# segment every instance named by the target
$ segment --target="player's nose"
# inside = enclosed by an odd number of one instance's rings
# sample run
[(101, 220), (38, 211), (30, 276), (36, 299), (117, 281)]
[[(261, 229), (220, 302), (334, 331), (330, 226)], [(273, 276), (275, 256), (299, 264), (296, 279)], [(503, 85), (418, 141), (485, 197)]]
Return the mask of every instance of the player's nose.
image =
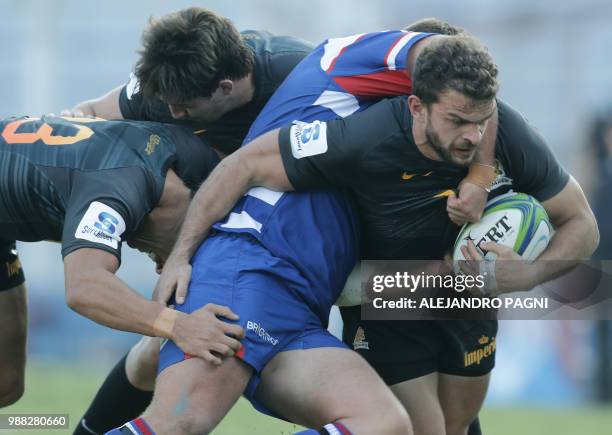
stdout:
[(483, 130), (480, 125), (476, 124), (470, 124), (464, 132), (463, 137), (465, 141), (475, 145), (478, 145), (482, 139), (483, 134)]

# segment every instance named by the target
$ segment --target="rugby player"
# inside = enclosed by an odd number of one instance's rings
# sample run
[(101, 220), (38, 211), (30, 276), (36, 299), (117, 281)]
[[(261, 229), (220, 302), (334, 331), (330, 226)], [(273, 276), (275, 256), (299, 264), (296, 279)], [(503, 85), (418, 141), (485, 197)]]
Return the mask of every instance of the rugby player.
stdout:
[(241, 328), (218, 320), (215, 315), (236, 319), (236, 315), (225, 307), (211, 306), (192, 315), (185, 315), (141, 296), (114, 275), (119, 266), (122, 241), (126, 240), (131, 246), (164, 258), (168, 255), (194, 189), (202, 182), (219, 160), (217, 154), (190, 131), (178, 126), (122, 121), (104, 121), (99, 119), (43, 117), (39, 118), (13, 118), (0, 121), (0, 342), (3, 347), (0, 357), (0, 407), (16, 402), (23, 392), (27, 327), (27, 312), (25, 278), (15, 248), (15, 241), (34, 241), (47, 240), (61, 242), (64, 261), (66, 301), (73, 310), (99, 323), (113, 328), (155, 337), (172, 338), (186, 351), (205, 359), (217, 358), (211, 352), (230, 355), (240, 348)]
[[(466, 174), (465, 169), (472, 161), (489, 118), (499, 109), (496, 156), (502, 172), (492, 187), (496, 194), (510, 188), (531, 194), (543, 203), (556, 230), (549, 247), (531, 267), (529, 274), (508, 276), (503, 262), (497, 263), (498, 283), (504, 289), (528, 289), (561, 273), (572, 262), (552, 263), (548, 260), (579, 260), (589, 256), (598, 244), (597, 224), (579, 185), (559, 164), (541, 136), (512, 108), (495, 99), (497, 69), (488, 56), (462, 38), (453, 38), (454, 43), (435, 41), (417, 57), (413, 78), (413, 96), (385, 101), (343, 120), (296, 125), (267, 133), (225, 160), (200, 189), (190, 209), (171, 259), (167, 292), (177, 281), (176, 276), (188, 273), (190, 253), (213, 224), (231, 211), (230, 217), (246, 210), (242, 196), (253, 186), (265, 186), (278, 190), (302, 190), (342, 187), (353, 193), (363, 226), (362, 259), (440, 259), (451, 246), (458, 230), (445, 215), (444, 199)], [(360, 311), (357, 307), (343, 310), (345, 342), (368, 342), (368, 347), (358, 349), (392, 388), (411, 415), (416, 433), (446, 434), (464, 434), (480, 408), (485, 395), (494, 359), (493, 354), (478, 365), (465, 366), (464, 353), (474, 351), (483, 335), (489, 340), (496, 336), (497, 325), (495, 321), (437, 322), (368, 322), (360, 319)], [(513, 251), (493, 244), (485, 248), (498, 253), (500, 259), (518, 259)], [(354, 39), (342, 47), (346, 53), (359, 39)], [(216, 193), (222, 188), (225, 195), (220, 199)], [(467, 58), (474, 63), (463, 65)]]
[[(254, 189), (249, 191), (226, 220), (215, 225), (216, 233), (202, 244), (193, 260), (194, 271), (185, 303), (177, 305), (177, 309), (189, 312), (207, 303), (226, 303), (240, 315), (247, 331), (237, 358), (225, 360), (217, 370), (199, 360), (189, 359), (170, 342), (161, 349), (160, 371), (152, 404), (143, 416), (110, 433), (138, 433), (143, 426), (152, 433), (209, 433), (243, 392), (258, 408), (310, 427), (322, 428), (320, 433), (336, 433), (339, 424), (350, 433), (406, 433), (409, 428), (390, 427), (388, 417), (371, 418), (372, 405), (362, 406), (375, 395), (383, 392), (367, 387), (368, 395), (352, 394), (339, 401), (347, 408), (338, 407), (338, 392), (349, 392), (371, 381), (364, 368), (356, 385), (354, 372), (346, 378), (347, 368), (358, 362), (324, 329), (330, 308), (352, 267), (357, 254), (347, 238), (356, 235), (346, 229), (354, 226), (353, 215), (340, 192), (283, 194), (265, 189)], [(286, 107), (284, 113), (275, 103), (277, 97), (284, 100), (287, 83), (292, 83), (293, 72), (253, 125), (246, 140), (260, 135), (296, 116), (306, 121), (319, 116), (336, 117), (338, 107), (330, 102), (324, 106), (300, 104)], [(426, 35), (397, 32), (382, 32), (366, 35), (363, 39), (366, 44), (403, 40), (407, 46)], [(313, 385), (312, 381), (322, 369), (321, 361), (334, 367), (323, 370), (326, 376)], [(459, 58), (471, 60), (469, 53), (458, 52)], [(317, 396), (318, 406), (313, 408), (310, 400), (313, 396)]]
[[(199, 136), (222, 155), (230, 153), (240, 146), (250, 126), (269, 98), (287, 75), (313, 48), (313, 44), (294, 37), (273, 35), (266, 31), (237, 31), (230, 20), (203, 8), (191, 7), (150, 21), (142, 36), (143, 47), (134, 72), (127, 83), (118, 87), (101, 97), (80, 103), (61, 114), (72, 116), (95, 116), (107, 119), (147, 120), (185, 125), (199, 132)], [(159, 340), (143, 337), (111, 371), (74, 433), (80, 435), (104, 432), (140, 414), (150, 402), (156, 373), (159, 347)]]
[(134, 71), (126, 84), (119, 86), (101, 97), (80, 103), (65, 113), (74, 116), (96, 116), (107, 119), (131, 119), (183, 124), (201, 131), (201, 135), (211, 146), (227, 155), (239, 148), (251, 124), (276, 89), (289, 73), (314, 47), (311, 43), (294, 37), (273, 35), (266, 31), (249, 31), (238, 32), (230, 20), (204, 8), (191, 7), (166, 15), (159, 19), (151, 19), (142, 36), (142, 49)]
[[(273, 36), (265, 32), (243, 32), (242, 35), (248, 49), (254, 52), (254, 67), (244, 76), (233, 80), (223, 76), (228, 68), (222, 64), (213, 74), (207, 72), (215, 59), (222, 58), (229, 62), (232, 55), (243, 52), (232, 45), (245, 45), (229, 21), (203, 9), (192, 8), (164, 17), (158, 21), (152, 21), (143, 38), (144, 49), (136, 69), (136, 76), (126, 85), (116, 89), (102, 98), (77, 105), (73, 112), (111, 117), (131, 117), (171, 121), (174, 115), (182, 123), (187, 117), (194, 128), (206, 127), (204, 137), (213, 147), (230, 153), (243, 138), (258, 111), (295, 64), (311, 50), (308, 44), (294, 38)], [(123, 358), (111, 372), (82, 421), (83, 428), (78, 428), (74, 435), (102, 432), (142, 412), (150, 400), (156, 365), (157, 347), (155, 341), (144, 338)], [(461, 199), (449, 198), (449, 213), (453, 219), (462, 220), (478, 218), (486, 197), (479, 188), (465, 182), (461, 188)], [(193, 89), (211, 88), (210, 82), (216, 85), (214, 96), (204, 97)], [(158, 62), (165, 61), (165, 68), (157, 77), (150, 73)], [(218, 34), (231, 35), (223, 49), (218, 47)], [(189, 100), (186, 106), (191, 110), (181, 111), (182, 106), (167, 104), (181, 99)], [(176, 56), (176, 52), (199, 54), (190, 61)], [(226, 114), (211, 124), (209, 117), (201, 115), (211, 113)], [(253, 99), (244, 106), (236, 107), (236, 102), (245, 100), (245, 95), (254, 95)], [(404, 64), (404, 54), (413, 45), (407, 45), (399, 58), (398, 66)], [(402, 94), (410, 91), (401, 86), (396, 88)], [(181, 80), (168, 80), (176, 76)], [(225, 113), (229, 106), (235, 108)]]

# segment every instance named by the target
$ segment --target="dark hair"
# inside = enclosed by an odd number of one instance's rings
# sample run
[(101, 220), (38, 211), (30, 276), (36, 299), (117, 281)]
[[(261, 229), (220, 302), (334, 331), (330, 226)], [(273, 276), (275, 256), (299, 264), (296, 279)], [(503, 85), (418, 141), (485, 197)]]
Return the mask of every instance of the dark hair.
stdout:
[(428, 17), (412, 23), (403, 29), (409, 31), (417, 32), (434, 33), (446, 35), (456, 35), (466, 33), (464, 29), (453, 25), (447, 22), (434, 17)]
[(254, 55), (230, 20), (203, 8), (192, 7), (169, 14), (158, 20), (151, 18), (147, 29), (143, 32), (142, 41), (143, 46), (136, 66), (135, 73), (140, 83), (140, 89), (145, 99), (160, 98), (165, 101), (176, 103), (185, 102), (197, 97), (209, 97), (218, 86), (219, 81), (225, 79), (237, 80), (246, 76), (253, 70)]
[(412, 93), (421, 99), (423, 103), (427, 105), (437, 102), (440, 94), (447, 90), (454, 90), (475, 101), (482, 101), (491, 99), (495, 97), (499, 87), (497, 79), (498, 69), (486, 48), (474, 38), (466, 35), (458, 35), (445, 37), (435, 41), (423, 49), (422, 53), (417, 57), (412, 79), (413, 83)]

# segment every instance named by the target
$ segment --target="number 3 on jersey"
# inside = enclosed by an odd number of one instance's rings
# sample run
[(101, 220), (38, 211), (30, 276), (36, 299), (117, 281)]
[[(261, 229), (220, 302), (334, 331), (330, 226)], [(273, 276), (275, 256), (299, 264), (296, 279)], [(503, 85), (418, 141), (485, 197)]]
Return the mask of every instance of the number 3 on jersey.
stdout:
[[(2, 138), (9, 144), (32, 144), (39, 140), (45, 144), (50, 146), (65, 145), (70, 145), (89, 138), (94, 134), (93, 130), (86, 126), (73, 123), (74, 122), (66, 123), (58, 122), (57, 126), (52, 126), (44, 121), (37, 130), (33, 132), (18, 132), (19, 128), (24, 124), (31, 123), (39, 123), (42, 121), (38, 118), (27, 118), (14, 121), (6, 125), (2, 132)], [(76, 130), (74, 134), (65, 136), (59, 135), (54, 135), (54, 129), (67, 131), (67, 126), (71, 130)], [(77, 120), (80, 122), (89, 122), (96, 121), (96, 119), (70, 118), (66, 118), (69, 120)]]

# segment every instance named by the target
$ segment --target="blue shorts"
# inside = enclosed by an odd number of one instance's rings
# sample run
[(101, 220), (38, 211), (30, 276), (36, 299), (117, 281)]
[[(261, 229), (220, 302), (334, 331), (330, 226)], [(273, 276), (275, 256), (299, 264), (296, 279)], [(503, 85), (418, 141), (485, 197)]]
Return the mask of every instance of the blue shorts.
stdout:
[[(194, 257), (192, 275), (185, 304), (176, 306), (177, 310), (190, 313), (210, 303), (227, 306), (241, 317), (237, 323), (245, 329), (245, 337), (242, 342), (243, 348), (235, 355), (252, 367), (255, 371), (244, 393), (245, 397), (260, 411), (273, 415), (269, 410), (254, 401), (254, 394), (259, 383), (262, 369), (277, 353), (291, 350), (327, 347), (346, 347), (342, 342), (328, 332), (326, 328), (331, 304), (327, 308), (327, 313), (322, 319), (302, 296), (310, 291), (315, 295), (319, 293), (310, 288), (310, 284), (293, 264), (275, 256), (258, 241), (248, 234), (220, 232), (204, 240)], [(169, 341), (161, 348), (158, 372), (190, 357), (182, 352), (173, 342)], [(320, 312), (320, 301), (313, 301), (318, 303), (318, 312)]]

